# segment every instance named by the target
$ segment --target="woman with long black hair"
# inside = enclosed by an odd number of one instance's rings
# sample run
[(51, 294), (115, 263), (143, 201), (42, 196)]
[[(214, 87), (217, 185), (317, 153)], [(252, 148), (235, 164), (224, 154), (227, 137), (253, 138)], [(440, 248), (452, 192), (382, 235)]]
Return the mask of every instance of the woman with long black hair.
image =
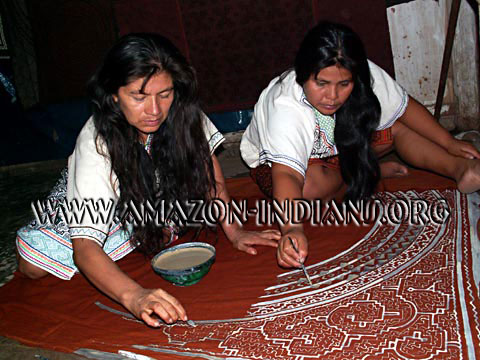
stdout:
[[(296, 57), (294, 68), (274, 79), (262, 93), (255, 107), (254, 116), (242, 139), (241, 146), (242, 157), (252, 169), (251, 174), (264, 192), (281, 203), (298, 199), (317, 199), (328, 200), (341, 198), (354, 201), (370, 197), (374, 191), (380, 177), (405, 176), (409, 170), (399, 163), (389, 162), (379, 165), (378, 158), (394, 149), (407, 162), (419, 168), (427, 169), (456, 180), (459, 191), (467, 193), (480, 189), (480, 154), (472, 145), (455, 139), (439, 125), (425, 108), (413, 99), (383, 70), (368, 60), (361, 40), (349, 27), (328, 22), (321, 22), (309, 31), (302, 43)], [(291, 219), (281, 226), (282, 238), (277, 249), (277, 258), (280, 266), (299, 267), (308, 254), (308, 243), (301, 224), (292, 224)]]
[[(19, 270), (28, 277), (39, 278), (50, 273), (64, 279), (69, 279), (80, 270), (98, 289), (123, 305), (133, 314), (151, 326), (158, 326), (159, 322), (155, 315), (170, 323), (179, 319), (187, 320), (186, 312), (179, 301), (161, 289), (146, 289), (122, 272), (114, 262), (135, 249), (151, 255), (164, 248), (175, 235), (177, 224), (172, 217), (161, 227), (154, 221), (142, 221), (136, 223), (123, 215), (132, 203), (139, 208), (144, 204), (172, 203), (187, 204), (189, 200), (208, 201), (217, 198), (226, 203), (230, 201), (220, 166), (213, 152), (224, 139), (199, 107), (196, 75), (193, 69), (174, 45), (163, 36), (152, 34), (131, 34), (120, 38), (107, 54), (105, 60), (89, 83), (89, 91), (93, 105), (93, 115), (86, 123), (78, 137), (75, 149), (68, 162), (68, 170), (50, 195), (49, 211), (55, 220), (49, 223), (33, 222), (17, 232)], [(237, 249), (256, 255), (255, 245), (277, 246), (279, 231), (245, 232), (239, 223), (231, 222), (225, 217), (221, 224), (226, 236)], [(117, 209), (113, 217), (98, 216), (102, 209), (108, 209), (111, 204)], [(83, 216), (72, 216), (72, 204), (76, 204), (77, 214), (83, 208)]]

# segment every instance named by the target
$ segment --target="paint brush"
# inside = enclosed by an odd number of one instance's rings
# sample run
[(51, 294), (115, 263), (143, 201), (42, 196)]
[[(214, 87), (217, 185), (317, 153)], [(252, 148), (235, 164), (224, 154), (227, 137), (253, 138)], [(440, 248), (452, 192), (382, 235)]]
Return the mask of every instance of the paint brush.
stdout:
[[(313, 285), (309, 276), (303, 263), (299, 263), (301, 264), (301, 268), (310, 286), (314, 286)], [(292, 238), (290, 237), (288, 237), (293, 248), (298, 255), (299, 252)]]

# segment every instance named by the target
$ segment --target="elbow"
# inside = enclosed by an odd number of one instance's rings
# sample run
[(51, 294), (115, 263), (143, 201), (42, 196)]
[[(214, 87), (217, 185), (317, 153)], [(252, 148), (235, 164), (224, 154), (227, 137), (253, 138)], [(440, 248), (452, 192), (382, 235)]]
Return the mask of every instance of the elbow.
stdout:
[(94, 245), (94, 243), (92, 240), (81, 238), (77, 238), (79, 239), (72, 239), (73, 257), (74, 264), (76, 265), (79, 270), (82, 268), (83, 261), (87, 256), (85, 255), (88, 250), (89, 246)]

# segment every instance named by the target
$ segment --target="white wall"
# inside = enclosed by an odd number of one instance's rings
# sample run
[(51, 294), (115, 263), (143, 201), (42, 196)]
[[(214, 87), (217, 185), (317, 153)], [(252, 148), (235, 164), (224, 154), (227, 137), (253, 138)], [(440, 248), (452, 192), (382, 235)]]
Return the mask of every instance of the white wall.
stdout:
[[(438, 86), (451, 4), (451, 0), (419, 0), (387, 8), (387, 15), (392, 45), (396, 79), (413, 97), (424, 104), (433, 112)], [(475, 19), (475, 13), (466, 0), (462, 0), (456, 30), (448, 79), (446, 86), (442, 110), (442, 115), (455, 115), (455, 124), (458, 130), (476, 129), (480, 128), (479, 104), (478, 63), (478, 50), (476, 46), (477, 33)], [(453, 126), (445, 124), (448, 128)]]

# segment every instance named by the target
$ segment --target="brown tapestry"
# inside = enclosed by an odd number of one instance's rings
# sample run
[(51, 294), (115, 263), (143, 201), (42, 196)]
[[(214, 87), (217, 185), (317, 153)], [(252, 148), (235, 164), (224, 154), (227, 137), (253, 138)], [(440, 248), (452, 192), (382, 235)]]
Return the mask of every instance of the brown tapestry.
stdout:
[(295, 54), (302, 39), (313, 23), (313, 19), (310, 1), (304, 0), (297, 1), (285, 0), (267, 1), (245, 0), (213, 0), (209, 1), (180, 1), (183, 21), (191, 59), (198, 73), (202, 99), (208, 111), (235, 110), (249, 108), (255, 104), (262, 89), (266, 87), (271, 79), (292, 66)]
[(206, 112), (233, 111), (252, 108), (262, 90), (268, 85), (269, 81), (293, 65), (294, 57), (304, 35), (320, 19), (346, 23), (357, 30), (365, 43), (370, 58), (393, 75), (393, 64), (384, 1), (362, 0), (362, 6), (358, 6), (358, 0), (333, 1), (303, 0), (134, 0), (45, 0), (29, 2), (32, 21), (32, 28), (36, 49), (41, 103), (57, 102), (85, 95), (85, 84), (117, 36), (132, 32), (158, 32), (169, 38), (190, 60), (198, 73), (202, 105)]

